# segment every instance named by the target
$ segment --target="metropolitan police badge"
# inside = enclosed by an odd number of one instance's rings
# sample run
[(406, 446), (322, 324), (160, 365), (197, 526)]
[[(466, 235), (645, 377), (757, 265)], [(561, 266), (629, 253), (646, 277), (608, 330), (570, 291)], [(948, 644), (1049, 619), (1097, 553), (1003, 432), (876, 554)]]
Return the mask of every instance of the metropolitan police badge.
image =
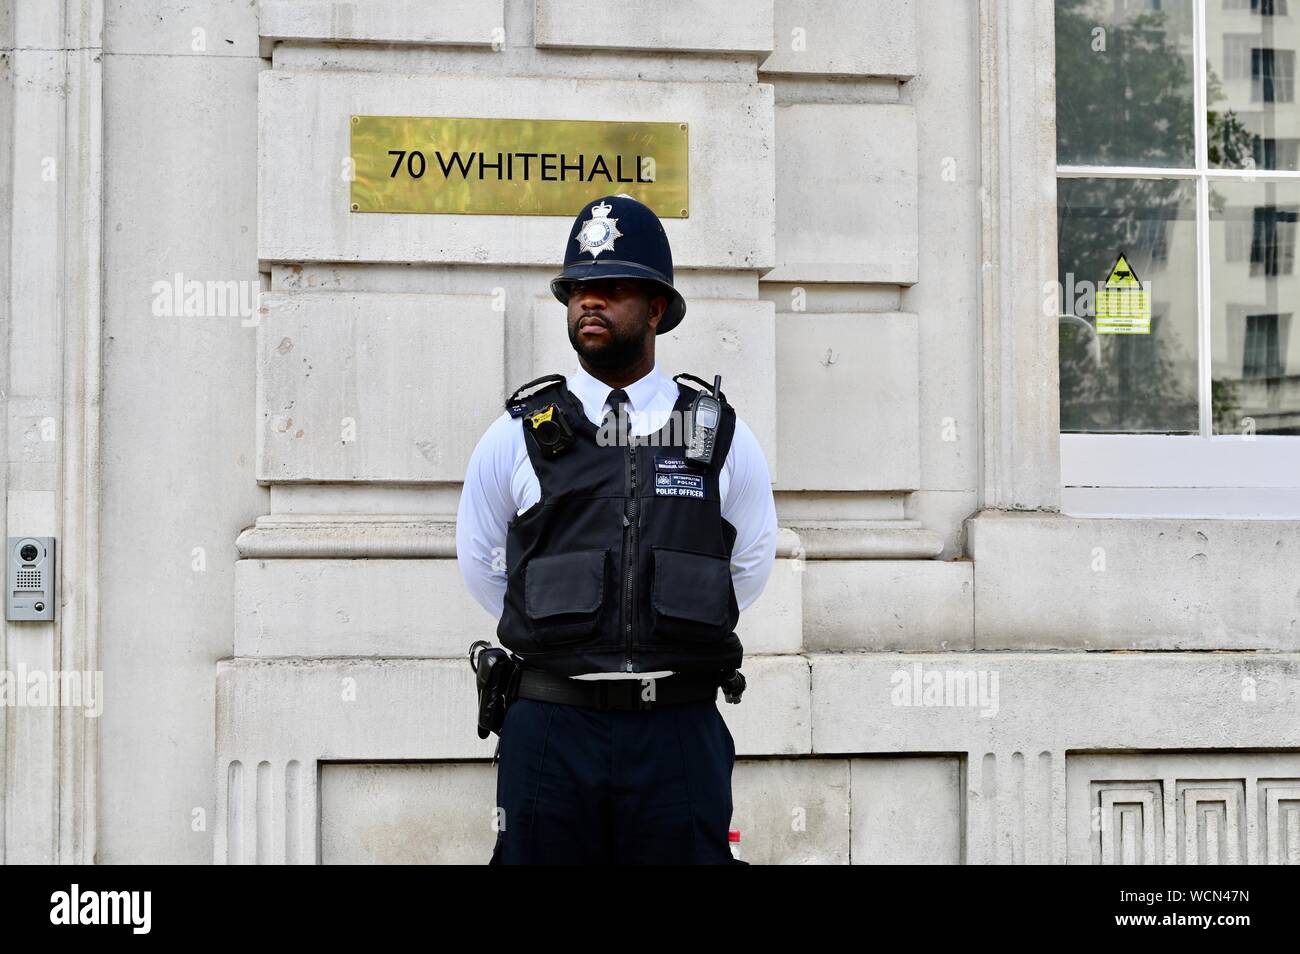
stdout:
[(615, 240), (623, 235), (617, 228), (617, 219), (607, 218), (612, 208), (608, 203), (603, 202), (592, 208), (592, 217), (583, 223), (575, 240), (579, 242), (582, 252), (589, 253), (595, 258), (603, 251), (613, 250)]

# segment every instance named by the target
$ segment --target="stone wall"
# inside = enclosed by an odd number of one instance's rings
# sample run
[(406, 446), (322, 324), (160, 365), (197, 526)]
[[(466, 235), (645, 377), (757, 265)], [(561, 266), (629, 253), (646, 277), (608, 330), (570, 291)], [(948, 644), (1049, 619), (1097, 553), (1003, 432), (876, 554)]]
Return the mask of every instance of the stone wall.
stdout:
[[(1294, 521), (1084, 520), (1060, 515), (1055, 324), (1041, 318), (1042, 284), (1056, 278), (1051, 0), (757, 0), (744, 6), (645, 0), (634, 18), (574, 0), (262, 0), (258, 3), (66, 0), (48, 20), (3, 4), (4, 183), (9, 353), (7, 511), (11, 532), (53, 531), (73, 545), (61, 621), (43, 630), (6, 627), (5, 667), (79, 659), (106, 672), (105, 716), (88, 726), (49, 712), (0, 709), (6, 757), (4, 859), (133, 862), (487, 861), (493, 840), (494, 739), (478, 740), (466, 647), (496, 625), (465, 592), (455, 563), (454, 514), (469, 452), (511, 389), (571, 362), (559, 305), (547, 294), (570, 220), (559, 217), (352, 214), (347, 208), (348, 121), (353, 113), (690, 122), (690, 217), (665, 220), (689, 317), (657, 349), (661, 371), (718, 374), (769, 458), (782, 533), (768, 590), (740, 619), (749, 689), (741, 706), (719, 704), (737, 742), (734, 824), (753, 863), (1086, 863), (1299, 862), (1300, 542)], [(191, 283), (235, 283), (244, 311), (177, 310)], [(78, 174), (40, 187), (32, 155), (71, 161)], [(62, 421), (57, 452), (38, 439), (45, 417)], [(62, 338), (42, 333), (45, 313), (61, 316)]]

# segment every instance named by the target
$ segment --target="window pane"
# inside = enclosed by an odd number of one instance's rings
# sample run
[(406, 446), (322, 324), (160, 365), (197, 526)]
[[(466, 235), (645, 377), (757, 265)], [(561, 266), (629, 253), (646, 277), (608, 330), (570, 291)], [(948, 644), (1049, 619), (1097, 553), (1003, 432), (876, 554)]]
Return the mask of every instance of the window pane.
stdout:
[[(1062, 179), (1058, 181), (1059, 274), (1062, 306), (1059, 326), (1061, 426), (1063, 432), (1156, 433), (1198, 433), (1196, 247), (1195, 186), (1192, 180)], [(1097, 333), (1098, 300), (1121, 252), (1150, 297), (1149, 333), (1125, 334)]]
[(1058, 164), (1185, 167), (1194, 166), (1193, 0), (1058, 0), (1056, 7), (1057, 119)]
[(1300, 434), (1300, 328), (1293, 329), (1293, 316), (1300, 307), (1300, 284), (1297, 277), (1296, 244), (1300, 205), (1300, 183), (1245, 182), (1235, 179), (1210, 182), (1211, 323), (1214, 432), (1239, 435), (1252, 429), (1259, 434)]
[(1220, 4), (1210, 0), (1206, 6), (1208, 132), (1208, 155), (1211, 166), (1223, 168), (1249, 168), (1300, 171), (1300, 113), (1296, 101), (1296, 52), (1300, 45), (1300, 18), (1290, 15), (1289, 4), (1281, 0), (1234, 0)]

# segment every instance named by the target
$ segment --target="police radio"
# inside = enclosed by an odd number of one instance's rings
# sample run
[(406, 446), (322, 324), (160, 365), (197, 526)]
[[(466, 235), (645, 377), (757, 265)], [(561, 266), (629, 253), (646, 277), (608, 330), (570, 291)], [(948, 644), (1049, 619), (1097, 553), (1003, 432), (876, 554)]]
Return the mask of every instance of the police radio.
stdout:
[(712, 394), (701, 390), (692, 402), (690, 409), (691, 433), (685, 456), (687, 460), (708, 467), (712, 461), (718, 428), (721, 419), (720, 384), (720, 375), (715, 375)]

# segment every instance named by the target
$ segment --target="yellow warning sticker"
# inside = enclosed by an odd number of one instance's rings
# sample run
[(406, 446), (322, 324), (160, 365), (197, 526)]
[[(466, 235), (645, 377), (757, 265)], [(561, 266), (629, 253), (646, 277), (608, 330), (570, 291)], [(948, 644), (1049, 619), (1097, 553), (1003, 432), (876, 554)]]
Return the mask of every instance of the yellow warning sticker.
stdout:
[(1150, 334), (1151, 318), (1150, 291), (1140, 281), (1125, 254), (1121, 252), (1112, 268), (1104, 286), (1098, 290), (1096, 298), (1096, 334)]
[(539, 410), (529, 417), (528, 420), (535, 429), (541, 424), (551, 420), (556, 406), (552, 405), (547, 406), (544, 410)]

